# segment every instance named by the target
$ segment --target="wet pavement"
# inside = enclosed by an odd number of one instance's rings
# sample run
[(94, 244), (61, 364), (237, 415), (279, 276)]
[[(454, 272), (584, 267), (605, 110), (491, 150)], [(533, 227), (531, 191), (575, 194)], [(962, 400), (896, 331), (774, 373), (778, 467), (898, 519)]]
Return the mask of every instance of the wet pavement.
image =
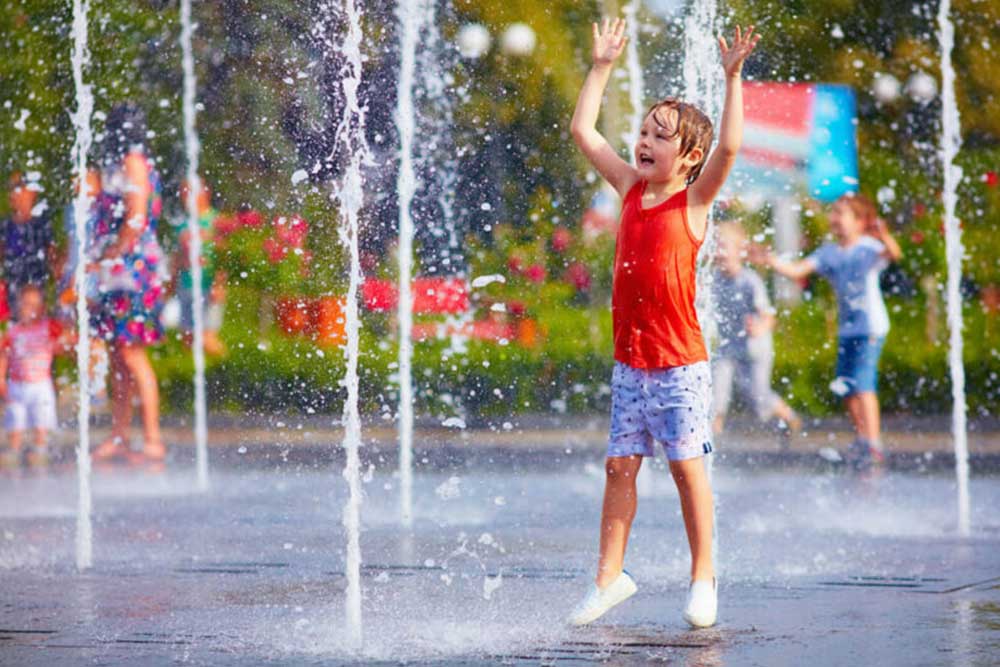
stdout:
[(655, 463), (640, 505), (626, 564), (641, 586), (637, 595), (589, 628), (568, 630), (560, 621), (586, 589), (593, 570), (603, 479), (600, 454), (589, 447), (533, 450), (528, 446), (500, 462), (470, 456), (432, 460), (432, 449), (418, 453), (414, 528), (399, 528), (396, 480), (369, 450), (362, 533), (365, 641), (360, 653), (351, 650), (344, 622), (344, 536), (339, 519), (347, 488), (336, 465), (273, 458), (242, 465), (238, 452), (213, 468), (210, 491), (197, 493), (193, 473), (183, 455), (166, 473), (100, 469), (95, 476), (94, 569), (80, 575), (73, 568), (76, 484), (71, 467), (55, 467), (48, 473), (5, 473), (0, 479), (0, 665), (172, 664), (500, 664), (861, 665), (996, 665), (1000, 646), (1000, 478), (983, 474), (972, 478), (972, 536), (956, 535), (955, 481), (946, 474), (892, 472), (862, 478), (835, 467), (785, 470), (717, 462), (713, 468), (719, 509), (720, 624), (710, 630), (688, 631), (680, 617), (689, 562), (676, 495), (662, 462)]

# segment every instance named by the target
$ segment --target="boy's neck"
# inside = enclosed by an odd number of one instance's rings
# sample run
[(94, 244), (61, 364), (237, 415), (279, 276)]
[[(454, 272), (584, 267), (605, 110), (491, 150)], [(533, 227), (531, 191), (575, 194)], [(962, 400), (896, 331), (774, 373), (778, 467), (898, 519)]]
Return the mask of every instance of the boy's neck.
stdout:
[(647, 183), (644, 194), (654, 196), (658, 199), (670, 196), (686, 188), (687, 186), (686, 180), (682, 175), (678, 175), (667, 180), (661, 181), (647, 181)]
[(862, 234), (858, 234), (853, 236), (844, 236), (836, 240), (841, 247), (851, 247), (861, 239)]

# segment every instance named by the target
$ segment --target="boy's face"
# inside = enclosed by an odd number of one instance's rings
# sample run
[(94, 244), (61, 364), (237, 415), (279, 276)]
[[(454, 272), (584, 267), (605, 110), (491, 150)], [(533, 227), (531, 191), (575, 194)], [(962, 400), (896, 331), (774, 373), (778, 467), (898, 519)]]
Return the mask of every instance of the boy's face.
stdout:
[(692, 150), (688, 155), (681, 156), (681, 139), (677, 129), (678, 115), (675, 109), (660, 107), (649, 113), (644, 120), (640, 130), (640, 136), (634, 148), (635, 165), (641, 178), (653, 182), (668, 181), (687, 174), (700, 158), (699, 149)]
[(829, 217), (831, 232), (838, 241), (848, 241), (852, 240), (863, 233), (864, 229), (864, 223), (854, 212), (850, 205), (846, 201), (839, 200), (833, 204)]
[(731, 275), (735, 275), (740, 271), (744, 257), (745, 240), (741, 234), (729, 228), (722, 228), (718, 236), (716, 247), (715, 259), (720, 268), (725, 272)]
[(43, 304), (40, 292), (36, 290), (26, 290), (20, 297), (18, 301), (19, 311), (19, 320), (22, 322), (33, 322), (40, 318), (43, 310)]

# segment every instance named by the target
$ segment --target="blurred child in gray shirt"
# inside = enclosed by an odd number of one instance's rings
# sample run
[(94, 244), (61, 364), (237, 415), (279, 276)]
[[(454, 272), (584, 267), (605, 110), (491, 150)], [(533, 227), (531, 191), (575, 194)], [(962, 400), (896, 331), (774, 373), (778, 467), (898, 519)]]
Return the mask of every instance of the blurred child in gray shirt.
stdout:
[(713, 429), (716, 435), (722, 433), (734, 383), (762, 423), (774, 417), (782, 421), (784, 427), (793, 432), (800, 429), (801, 421), (794, 411), (770, 386), (774, 357), (772, 333), (775, 323), (775, 317), (764, 282), (756, 272), (743, 264), (747, 249), (746, 233), (738, 222), (724, 222), (717, 226), (717, 242), (712, 290), (717, 314), (718, 336), (717, 347), (712, 358), (714, 405)]

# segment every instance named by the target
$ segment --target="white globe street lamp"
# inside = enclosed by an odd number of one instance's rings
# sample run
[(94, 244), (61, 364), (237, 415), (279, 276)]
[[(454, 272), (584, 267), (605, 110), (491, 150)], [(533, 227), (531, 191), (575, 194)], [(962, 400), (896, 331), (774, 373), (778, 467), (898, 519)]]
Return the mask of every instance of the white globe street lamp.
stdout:
[(877, 74), (872, 85), (872, 92), (877, 101), (883, 104), (890, 104), (899, 98), (902, 87), (900, 81), (890, 74)]
[(460, 53), (462, 57), (472, 59), (477, 59), (483, 56), (487, 52), (490, 47), (492, 39), (487, 28), (481, 24), (477, 23), (471, 23), (463, 26), (459, 31), (457, 37), (457, 41)]
[(534, 30), (526, 24), (522, 23), (514, 23), (507, 27), (501, 37), (501, 47), (504, 53), (510, 56), (528, 56), (532, 54), (536, 46), (537, 40)]
[(928, 102), (936, 97), (938, 92), (937, 81), (930, 75), (922, 71), (917, 71), (908, 80), (906, 89), (909, 95), (915, 100), (924, 103)]

